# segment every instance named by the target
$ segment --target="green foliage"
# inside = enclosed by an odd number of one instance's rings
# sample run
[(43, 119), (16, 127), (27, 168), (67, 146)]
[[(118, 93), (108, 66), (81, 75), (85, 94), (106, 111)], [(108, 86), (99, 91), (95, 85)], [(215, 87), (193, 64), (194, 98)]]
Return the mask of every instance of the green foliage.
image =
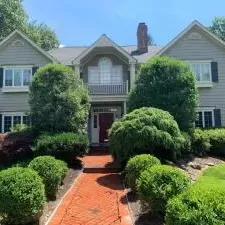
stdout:
[(219, 17), (214, 17), (216, 18), (212, 21), (212, 25), (209, 28), (209, 30), (213, 33), (219, 38), (224, 41), (225, 41), (225, 17), (223, 16)]
[(141, 108), (134, 111), (130, 113), (125, 115), (121, 120), (114, 122), (110, 130), (109, 135), (109, 144), (115, 158), (116, 158), (121, 162), (125, 162), (131, 157), (143, 153), (149, 153), (154, 155), (160, 158), (166, 158), (171, 157), (175, 158), (176, 156), (184, 146), (185, 140), (180, 131), (176, 122), (171, 115), (167, 112), (159, 109), (153, 108)]
[(170, 198), (179, 194), (190, 186), (190, 179), (179, 169), (170, 166), (164, 165), (160, 165), (158, 166), (154, 166), (148, 169), (141, 173), (140, 177), (137, 181), (137, 187), (138, 193), (141, 199), (145, 202), (150, 205), (151, 209), (156, 212), (164, 214), (167, 202)]
[(217, 225), (224, 225), (225, 217), (225, 165), (220, 165), (210, 168), (204, 171), (201, 177), (193, 184), (191, 188), (180, 195), (173, 198), (168, 202), (166, 213), (166, 225), (191, 225), (196, 224), (196, 221), (198, 221), (198, 225), (204, 225), (208, 224)]
[(35, 21), (27, 24), (26, 33), (29, 38), (35, 42), (38, 46), (47, 51), (52, 50), (50, 49), (58, 48), (59, 46), (59, 41), (55, 32), (55, 31), (48, 27), (46, 24), (42, 23), (39, 24)]
[(195, 109), (197, 105), (197, 98), (198, 100), (197, 90), (195, 84), (195, 77), (188, 66), (184, 63), (180, 61), (167, 57), (155, 57), (146, 63), (141, 66), (140, 73), (136, 82), (135, 88), (131, 91), (129, 99), (129, 110), (131, 111), (138, 108), (145, 107), (153, 107), (162, 109), (171, 113), (174, 117), (178, 124), (181, 130), (185, 130), (193, 126), (193, 122), (196, 114)]
[(24, 124), (18, 124), (16, 125), (12, 128), (9, 130), (12, 132), (21, 132), (25, 131), (29, 129), (29, 126)]
[(210, 146), (211, 148), (210, 141), (210, 140), (206, 130), (196, 129), (195, 129), (190, 132), (191, 146), (191, 151), (196, 155), (202, 156), (206, 154), (206, 153), (210, 151)]
[(126, 175), (125, 180), (127, 185), (134, 191), (136, 191), (136, 181), (139, 177), (142, 172), (148, 168), (154, 166), (154, 165), (158, 165), (160, 164), (160, 160), (155, 157), (148, 154), (141, 154), (143, 155), (138, 155), (130, 159), (129, 160), (127, 164), (125, 169)]
[(8, 223), (6, 224), (26, 224), (30, 222), (34, 222), (37, 218), (41, 211), (45, 202), (44, 186), (41, 179), (36, 172), (30, 169), (26, 168), (21, 168), (12, 168), (5, 170), (0, 171), (0, 214), (7, 215)]
[(35, 154), (38, 156), (45, 155), (50, 155), (67, 162), (71, 162), (74, 158), (87, 152), (88, 144), (88, 138), (86, 134), (76, 133), (61, 133), (57, 134), (52, 134), (54, 135), (47, 134), (40, 136), (37, 142)]
[(84, 86), (82, 80), (76, 75), (72, 69), (66, 66), (58, 64), (48, 64), (38, 70), (33, 77), (32, 84), (30, 88), (30, 99), (31, 113), (33, 120), (33, 124), (36, 129), (43, 132), (57, 132), (70, 131), (75, 132), (84, 129), (88, 116), (89, 104), (88, 90)]
[(59, 186), (62, 180), (62, 179), (65, 175), (66, 170), (65, 165), (60, 162), (53, 157), (49, 156), (41, 156), (36, 158), (31, 161), (28, 167), (36, 171), (41, 178), (45, 186), (45, 188), (46, 196), (50, 199), (54, 199), (56, 195)]

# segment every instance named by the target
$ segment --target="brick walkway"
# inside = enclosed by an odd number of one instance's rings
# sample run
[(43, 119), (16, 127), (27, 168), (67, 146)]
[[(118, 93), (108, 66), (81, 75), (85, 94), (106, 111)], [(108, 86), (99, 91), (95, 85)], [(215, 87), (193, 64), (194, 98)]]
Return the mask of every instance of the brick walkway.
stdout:
[(100, 173), (96, 172), (82, 173), (78, 178), (61, 203), (50, 221), (48, 225), (132, 225), (122, 181), (120, 174), (109, 172), (108, 165), (113, 165), (111, 156), (104, 153), (91, 154), (83, 158), (84, 164), (91, 168), (95, 166), (105, 168), (105, 171)]

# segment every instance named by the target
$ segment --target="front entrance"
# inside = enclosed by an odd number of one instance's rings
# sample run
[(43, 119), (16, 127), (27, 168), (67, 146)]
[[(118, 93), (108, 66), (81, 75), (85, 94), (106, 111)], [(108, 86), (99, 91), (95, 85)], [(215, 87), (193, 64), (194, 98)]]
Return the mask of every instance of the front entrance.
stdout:
[(112, 113), (99, 113), (99, 143), (103, 143), (107, 141), (105, 140), (108, 140), (108, 130), (111, 126), (113, 122), (114, 118), (114, 114)]

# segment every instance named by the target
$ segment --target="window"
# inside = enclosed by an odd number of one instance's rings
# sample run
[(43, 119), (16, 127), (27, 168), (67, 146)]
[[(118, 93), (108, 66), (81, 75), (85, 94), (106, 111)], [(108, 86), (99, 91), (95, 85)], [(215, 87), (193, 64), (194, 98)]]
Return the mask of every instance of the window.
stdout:
[(88, 70), (88, 79), (89, 83), (94, 84), (118, 84), (122, 83), (122, 66), (118, 65), (117, 66), (113, 66), (111, 60), (106, 57), (104, 57), (100, 59), (98, 63), (98, 67), (89, 67)]
[(31, 121), (29, 116), (25, 115), (22, 113), (5, 113), (4, 115), (3, 113), (2, 120), (2, 129), (3, 133), (8, 132), (10, 132), (11, 128), (12, 128), (17, 125), (20, 124), (31, 125)]
[(191, 68), (195, 74), (196, 76), (196, 80), (200, 83), (210, 83), (212, 81), (211, 74), (211, 63), (209, 62), (193, 62), (189, 63)]
[(196, 119), (195, 123), (195, 127), (203, 128), (207, 128), (215, 126), (214, 125), (214, 115), (213, 110), (201, 110), (203, 111), (199, 111), (198, 110)]
[(32, 76), (32, 68), (26, 67), (25, 68), (21, 67), (14, 67), (12, 68), (5, 68), (4, 71), (4, 87), (8, 88), (9, 87), (27, 87), (30, 85)]

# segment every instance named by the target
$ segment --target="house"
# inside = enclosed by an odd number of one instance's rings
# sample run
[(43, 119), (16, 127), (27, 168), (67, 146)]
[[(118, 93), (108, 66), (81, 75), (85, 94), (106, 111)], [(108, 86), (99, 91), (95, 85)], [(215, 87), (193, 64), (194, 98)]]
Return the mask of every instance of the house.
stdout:
[(29, 111), (28, 96), (29, 86), (32, 80), (32, 74), (40, 67), (48, 63), (61, 63), (73, 68), (80, 76), (89, 90), (91, 103), (90, 115), (88, 122), (88, 130), (90, 138), (92, 144), (104, 143), (107, 139), (107, 130), (111, 126), (112, 122), (122, 117), (127, 111), (127, 104), (128, 94), (135, 81), (136, 72), (138, 67), (155, 55), (168, 55), (186, 61), (191, 67), (196, 74), (200, 96), (200, 103), (197, 109), (198, 115), (196, 122), (196, 126), (201, 127), (225, 126), (225, 99), (222, 94), (225, 93), (225, 44), (198, 22), (194, 21), (174, 39), (164, 47), (156, 46), (148, 46), (148, 30), (145, 23), (140, 23), (137, 30), (137, 45), (125, 46), (120, 46), (104, 34), (90, 46), (63, 47), (46, 52), (41, 49), (24, 35), (20, 31), (15, 31), (6, 38), (0, 44), (0, 126), (1, 132), (7, 132), (11, 127), (21, 123), (31, 123), (27, 114)]

